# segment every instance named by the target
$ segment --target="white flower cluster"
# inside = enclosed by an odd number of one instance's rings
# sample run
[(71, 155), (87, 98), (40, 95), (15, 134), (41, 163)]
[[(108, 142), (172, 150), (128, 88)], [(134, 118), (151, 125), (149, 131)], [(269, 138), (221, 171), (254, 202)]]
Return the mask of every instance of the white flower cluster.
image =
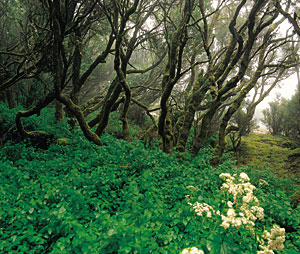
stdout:
[[(250, 179), (246, 173), (241, 173), (238, 180), (236, 173), (233, 176), (228, 173), (223, 173), (218, 176), (226, 182), (220, 187), (224, 192), (232, 194), (233, 200), (231, 201), (227, 201), (228, 208), (225, 215), (220, 213), (220, 211), (216, 211), (209, 205), (205, 203), (201, 203), (197, 202), (193, 204), (189, 202), (188, 203), (195, 211), (198, 216), (202, 216), (205, 212), (207, 217), (211, 217), (214, 213), (221, 216), (222, 222), (221, 226), (226, 229), (231, 226), (234, 227), (239, 228), (243, 225), (252, 232), (254, 232), (255, 221), (260, 220), (264, 218), (264, 209), (259, 206), (259, 202), (256, 196), (254, 196), (253, 191), (256, 187), (250, 183)], [(285, 234), (285, 229), (278, 226), (274, 225), (270, 233), (266, 231), (262, 234), (263, 239), (256, 238), (260, 244), (259, 247), (263, 250), (256, 253), (258, 254), (274, 254), (273, 250), (281, 250), (284, 248)], [(184, 249), (180, 254), (205, 254), (202, 250), (197, 249), (196, 247)], [(188, 186), (187, 189), (194, 191), (197, 189), (193, 186)], [(259, 183), (267, 185), (268, 183), (263, 180)], [(190, 200), (190, 196), (186, 195), (187, 199)], [(267, 245), (265, 245), (265, 241), (267, 241)]]
[(199, 249), (195, 247), (190, 247), (192, 248), (187, 248), (182, 251), (181, 254), (205, 254), (203, 250), (199, 250)]
[(189, 202), (187, 203), (194, 209), (198, 216), (202, 216), (205, 211), (207, 217), (212, 217), (212, 213), (214, 212), (214, 209), (209, 205), (205, 203), (201, 203), (197, 202), (193, 204)]
[[(233, 195), (233, 201), (228, 201), (227, 204), (228, 208), (226, 216), (221, 214), (222, 222), (221, 226), (226, 229), (230, 227), (230, 225), (238, 228), (244, 225), (251, 230), (255, 223), (254, 223), (257, 219), (261, 220), (264, 216), (264, 212), (263, 208), (259, 207), (259, 202), (256, 196), (254, 196), (253, 191), (256, 187), (250, 183), (250, 179), (246, 173), (241, 173), (239, 177), (238, 183), (236, 183), (236, 175), (231, 176), (229, 173), (223, 173), (218, 176), (226, 182), (221, 186), (221, 190), (225, 191)], [(238, 209), (240, 212), (236, 213), (235, 209)], [(239, 203), (242, 201), (242, 204)]]
[(277, 225), (273, 225), (273, 228), (271, 229), (271, 233), (267, 231), (266, 230), (262, 236), (267, 242), (267, 245), (263, 245), (265, 244), (264, 240), (260, 240), (260, 248), (264, 249), (262, 251), (258, 251), (257, 254), (274, 254), (273, 250), (282, 250), (284, 249), (285, 233), (285, 229), (283, 228), (281, 228)]
[(266, 181), (262, 179), (259, 179), (259, 185), (262, 185), (269, 186), (269, 183)]

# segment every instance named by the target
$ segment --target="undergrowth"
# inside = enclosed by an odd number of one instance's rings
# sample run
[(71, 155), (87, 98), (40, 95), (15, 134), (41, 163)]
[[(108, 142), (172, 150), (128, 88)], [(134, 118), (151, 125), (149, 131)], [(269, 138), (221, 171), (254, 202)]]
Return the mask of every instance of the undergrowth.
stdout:
[[(182, 249), (199, 244), (205, 237), (206, 229), (200, 226), (204, 224), (199, 217), (194, 214), (185, 197), (190, 192), (185, 188), (190, 185), (197, 186), (196, 196), (198, 201), (216, 205), (221, 202), (219, 191), (222, 182), (218, 177), (221, 172), (239, 173), (242, 169), (235, 169), (233, 161), (227, 160), (215, 169), (210, 166), (211, 153), (210, 149), (202, 150), (197, 157), (182, 161), (174, 155), (168, 155), (155, 148), (146, 150), (140, 141), (130, 143), (105, 135), (102, 140), (104, 145), (98, 148), (86, 141), (78, 131), (73, 137), (72, 142), (62, 145), (51, 145), (48, 150), (38, 150), (25, 143), (7, 145), (1, 150), (0, 173), (1, 186), (0, 223), (0, 253), (179, 253)], [(296, 253), (300, 245), (300, 211), (292, 209), (284, 186), (293, 184), (279, 179), (268, 171), (260, 172), (249, 169), (243, 169), (249, 175), (253, 183), (257, 188), (256, 192), (267, 217), (260, 223), (268, 224), (275, 223), (287, 228), (287, 239), (283, 253)], [(230, 246), (226, 253), (247, 253), (247, 246), (232, 231), (228, 237), (239, 246), (238, 252), (230, 252)], [(259, 185), (261, 179), (265, 180), (270, 185)]]
[[(24, 120), (26, 128), (44, 130), (54, 133), (57, 138), (65, 138), (68, 142), (52, 143), (47, 150), (41, 150), (33, 147), (29, 141), (17, 142), (8, 141), (0, 150), (0, 253), (98, 253), (178, 253), (186, 248), (202, 246), (205, 241), (210, 241), (207, 228), (202, 218), (196, 215), (185, 197), (191, 192), (185, 187), (194, 185), (193, 201), (210, 204), (214, 207), (219, 207), (223, 200), (219, 189), (223, 182), (218, 176), (222, 173), (238, 174), (243, 171), (249, 175), (252, 184), (256, 186), (255, 194), (261, 202), (260, 206), (264, 208), (265, 218), (259, 222), (259, 226), (270, 230), (272, 224), (277, 224), (286, 229), (285, 248), (277, 253), (299, 253), (300, 245), (300, 210), (292, 208), (288, 196), (295, 192), (293, 179), (280, 179), (268, 169), (258, 170), (252, 167), (242, 168), (235, 167), (235, 162), (229, 157), (224, 157), (223, 163), (214, 169), (209, 162), (212, 157), (212, 150), (208, 148), (202, 150), (196, 158), (188, 156), (185, 161), (174, 155), (162, 153), (156, 145), (146, 149), (141, 141), (125, 142), (107, 134), (102, 137), (103, 146), (98, 147), (88, 142), (76, 127), (71, 132), (64, 122), (59, 125), (53, 125), (51, 109), (42, 110), (40, 118), (34, 117)], [(210, 253), (251, 253), (258, 246), (255, 239), (245, 239), (240, 231), (224, 231), (222, 236), (214, 238)], [(7, 124), (12, 123), (14, 118), (9, 115), (4, 116)], [(50, 128), (47, 121), (52, 121)]]

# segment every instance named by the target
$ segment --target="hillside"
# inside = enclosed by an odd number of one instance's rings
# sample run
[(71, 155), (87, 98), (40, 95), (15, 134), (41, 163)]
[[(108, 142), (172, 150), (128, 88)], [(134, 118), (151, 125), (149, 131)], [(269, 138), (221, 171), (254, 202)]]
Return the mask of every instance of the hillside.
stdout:
[[(234, 161), (229, 158), (216, 167), (209, 165), (213, 155), (211, 149), (204, 149), (196, 157), (183, 160), (175, 156), (164, 153), (157, 147), (146, 149), (141, 141), (126, 142), (105, 134), (102, 139), (103, 146), (91, 145), (82, 135), (76, 127), (70, 135), (73, 143), (51, 144), (47, 150), (37, 149), (27, 143), (7, 143), (0, 151), (0, 180), (2, 184), (0, 188), (0, 253), (86, 253), (172, 253), (177, 254), (185, 248), (196, 247), (203, 249), (205, 254), (234, 253), (255, 253), (262, 248), (256, 236), (263, 236), (263, 229), (271, 231), (274, 224), (286, 229), (286, 239), (283, 253), (295, 254), (300, 247), (300, 216), (299, 209), (295, 209), (288, 198), (292, 193), (295, 182), (290, 179), (279, 178), (268, 170), (255, 170), (251, 167), (237, 168)], [(264, 219), (255, 221), (255, 238), (246, 226), (237, 227), (232, 225), (229, 229), (222, 221), (226, 216), (233, 198), (222, 189), (225, 178), (235, 179), (232, 186), (255, 186), (255, 194), (260, 202), (245, 203), (248, 208), (264, 210)], [(252, 159), (254, 151), (261, 155), (269, 150), (270, 163), (278, 150), (289, 152), (282, 148), (276, 148), (275, 144), (262, 137), (254, 144), (255, 136), (249, 136), (243, 147), (249, 146), (249, 153), (242, 158)], [(244, 203), (244, 197), (239, 196), (233, 207), (239, 211)], [(205, 204), (205, 215), (200, 214), (197, 207)], [(268, 146), (273, 144), (274, 153)], [(193, 209), (197, 209), (197, 216)], [(256, 163), (260, 160), (258, 155)]]
[(256, 134), (254, 133), (242, 138), (241, 151), (239, 157), (239, 164), (248, 166), (251, 165), (259, 169), (270, 167), (274, 173), (278, 174), (279, 176), (300, 177), (300, 152), (299, 148), (297, 149), (297, 145), (294, 141), (284, 137), (274, 136), (267, 134)]

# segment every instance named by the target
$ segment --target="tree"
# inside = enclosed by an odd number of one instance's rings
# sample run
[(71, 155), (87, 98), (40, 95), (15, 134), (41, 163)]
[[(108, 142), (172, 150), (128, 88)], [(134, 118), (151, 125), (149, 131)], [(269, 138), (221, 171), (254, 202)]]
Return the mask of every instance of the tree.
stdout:
[(282, 125), (283, 133), (285, 136), (293, 138), (295, 140), (300, 141), (300, 127), (299, 123), (300, 115), (300, 107), (299, 94), (299, 90), (298, 90), (295, 95), (293, 95), (291, 99), (287, 100), (282, 103), (283, 111), (283, 121)]
[(277, 96), (276, 100), (272, 102), (269, 103), (269, 109), (267, 109), (263, 110), (263, 113), (264, 117), (262, 121), (266, 126), (271, 135), (281, 135), (283, 131), (283, 123), (284, 113), (282, 100), (283, 99), (278, 96)]
[[(251, 91), (255, 90), (256, 95), (250, 103), (246, 115), (249, 123), (252, 118), (255, 108), (280, 81), (291, 74), (299, 62), (297, 42), (299, 39), (292, 30), (283, 35), (279, 33), (278, 28), (284, 19), (290, 19), (283, 12), (290, 13), (294, 8), (293, 3), (284, 5), (284, 9), (275, 1), (236, 1), (226, 0), (212, 1), (206, 0), (122, 1), (109, 0), (67, 1), (45, 1), (25, 0), (22, 4), (18, 1), (14, 2), (17, 9), (22, 11), (22, 29), (15, 23), (14, 28), (23, 36), (15, 50), (6, 49), (0, 52), (0, 57), (9, 56), (14, 64), (7, 66), (0, 58), (2, 69), (0, 91), (23, 86), (34, 91), (33, 80), (41, 82), (47, 92), (39, 91), (40, 101), (32, 100), (27, 102), (28, 110), (17, 113), (16, 122), (19, 132), (25, 137), (42, 134), (38, 132), (27, 132), (22, 125), (22, 118), (37, 114), (44, 108), (57, 101), (57, 120), (61, 120), (64, 106), (67, 116), (76, 120), (88, 140), (101, 146), (101, 137), (108, 125), (111, 112), (118, 110), (120, 114), (124, 139), (130, 140), (129, 123), (130, 118), (142, 119), (143, 114), (148, 115), (161, 138), (163, 151), (170, 152), (174, 149), (185, 154), (189, 136), (194, 129), (191, 152), (195, 155), (205, 145), (213, 131), (218, 134), (216, 154), (219, 159), (223, 154), (232, 119)], [(158, 121), (153, 114), (154, 110), (159, 112)], [(91, 112), (95, 113), (93, 120), (88, 118)], [(9, 66), (16, 71), (14, 74), (9, 71)], [(0, 17), (4, 24), (6, 19)]]

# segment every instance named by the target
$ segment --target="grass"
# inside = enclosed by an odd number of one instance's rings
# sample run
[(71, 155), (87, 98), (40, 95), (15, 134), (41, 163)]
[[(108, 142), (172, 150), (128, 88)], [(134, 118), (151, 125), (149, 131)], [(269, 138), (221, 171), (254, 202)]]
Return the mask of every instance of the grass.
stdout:
[[(247, 166), (254, 165), (258, 168), (267, 168), (269, 167), (273, 169), (273, 172), (283, 177), (291, 176), (291, 169), (290, 171), (292, 161), (289, 159), (294, 152), (293, 148), (297, 147), (294, 141), (284, 137), (274, 136), (266, 134), (256, 134), (252, 133), (252, 134), (242, 138), (241, 150), (239, 164)], [(300, 172), (294, 171), (292, 175), (298, 177)]]

